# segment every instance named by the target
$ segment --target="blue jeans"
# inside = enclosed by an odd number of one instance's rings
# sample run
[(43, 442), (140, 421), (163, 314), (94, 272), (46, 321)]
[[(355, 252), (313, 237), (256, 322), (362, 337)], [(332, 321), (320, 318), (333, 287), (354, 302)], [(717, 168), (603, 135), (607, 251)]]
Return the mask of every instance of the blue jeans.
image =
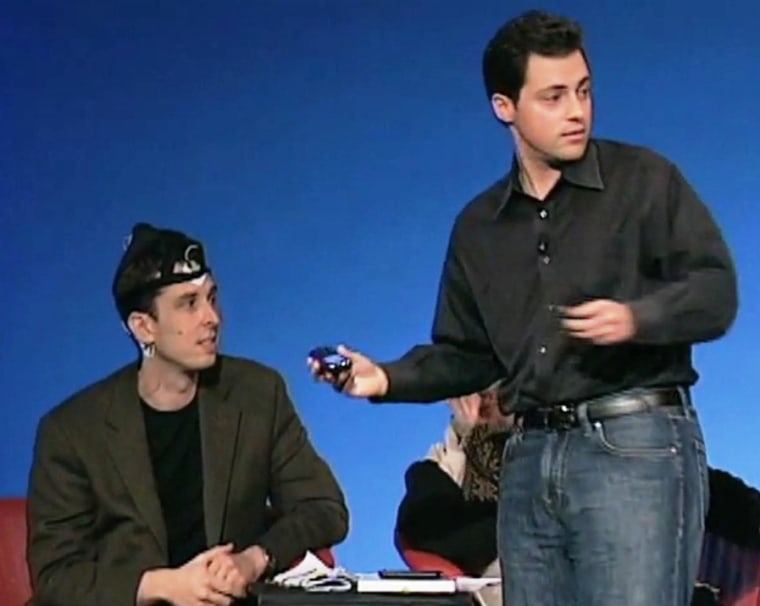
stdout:
[(696, 412), (689, 403), (682, 412), (664, 408), (591, 423), (585, 415), (585, 406), (579, 406), (580, 426), (566, 431), (527, 430), (512, 437), (504, 449), (497, 532), (506, 606), (689, 606), (697, 573), (709, 495), (704, 441)]

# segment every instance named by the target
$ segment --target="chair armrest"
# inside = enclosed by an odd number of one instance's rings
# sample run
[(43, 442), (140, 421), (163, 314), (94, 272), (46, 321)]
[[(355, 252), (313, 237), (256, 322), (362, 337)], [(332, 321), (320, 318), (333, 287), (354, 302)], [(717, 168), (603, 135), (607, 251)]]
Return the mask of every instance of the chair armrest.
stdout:
[(448, 560), (436, 554), (429, 552), (411, 548), (397, 531), (394, 535), (394, 543), (398, 553), (407, 566), (412, 570), (421, 572), (428, 571), (440, 571), (445, 577), (452, 578), (466, 576), (464, 572), (457, 566)]

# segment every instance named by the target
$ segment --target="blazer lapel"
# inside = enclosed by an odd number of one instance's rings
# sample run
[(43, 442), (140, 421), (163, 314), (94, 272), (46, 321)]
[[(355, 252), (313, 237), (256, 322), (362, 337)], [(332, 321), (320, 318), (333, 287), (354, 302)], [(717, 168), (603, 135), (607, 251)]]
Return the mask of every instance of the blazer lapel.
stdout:
[(138, 510), (154, 536), (164, 556), (168, 557), (166, 530), (151, 463), (144, 421), (138, 394), (136, 364), (122, 372), (117, 381), (106, 419), (109, 436), (107, 441), (116, 466)]
[(217, 384), (205, 385), (201, 382), (199, 400), (204, 482), (203, 498), (204, 504), (206, 537), (210, 546), (220, 543), (222, 539), (229, 487), (239, 429), (241, 411), (227, 400)]

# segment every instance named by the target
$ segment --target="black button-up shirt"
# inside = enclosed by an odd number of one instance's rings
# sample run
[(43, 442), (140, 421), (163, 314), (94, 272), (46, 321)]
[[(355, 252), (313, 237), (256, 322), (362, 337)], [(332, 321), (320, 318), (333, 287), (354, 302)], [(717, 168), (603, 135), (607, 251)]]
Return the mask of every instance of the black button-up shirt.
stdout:
[[(632, 388), (693, 384), (698, 378), (691, 361), (691, 344), (721, 337), (734, 321), (738, 304), (736, 276), (730, 253), (711, 214), (674, 164), (648, 149), (609, 141), (593, 140), (582, 160), (567, 165), (555, 187), (543, 202), (522, 193), (516, 169), (470, 202), (457, 217), (451, 236), (441, 280), (431, 344), (416, 346), (398, 361), (383, 365), (389, 377), (390, 391), (381, 401), (429, 402), (474, 392), (500, 380), (515, 409), (577, 401)], [(602, 346), (571, 338), (561, 327), (557, 309), (596, 299), (609, 299), (630, 304), (636, 324), (636, 334), (628, 343)]]

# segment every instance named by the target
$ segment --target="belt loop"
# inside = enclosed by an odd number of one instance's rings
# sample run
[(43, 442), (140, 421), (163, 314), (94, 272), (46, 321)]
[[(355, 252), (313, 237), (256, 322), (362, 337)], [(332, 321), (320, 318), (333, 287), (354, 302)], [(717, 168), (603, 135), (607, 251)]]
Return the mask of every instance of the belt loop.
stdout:
[(582, 402), (577, 405), (575, 410), (578, 421), (580, 427), (587, 431), (591, 428), (592, 424), (591, 420), (588, 417), (588, 402)]
[(684, 410), (686, 417), (690, 419), (694, 417), (694, 411), (691, 399), (690, 392), (688, 388), (681, 385), (675, 387), (681, 401), (681, 404)]

